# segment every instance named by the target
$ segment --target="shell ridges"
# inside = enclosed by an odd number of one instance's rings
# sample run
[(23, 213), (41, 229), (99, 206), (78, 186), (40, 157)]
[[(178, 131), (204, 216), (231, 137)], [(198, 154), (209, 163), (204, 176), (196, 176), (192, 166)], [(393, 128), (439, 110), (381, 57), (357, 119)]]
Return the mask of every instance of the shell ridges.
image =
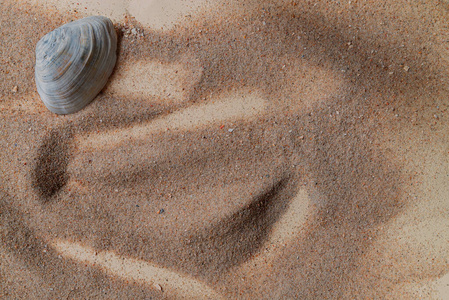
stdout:
[(108, 18), (101, 16), (91, 16), (64, 25), (46, 34), (36, 45), (35, 79), (38, 93), (47, 108), (51, 111), (58, 114), (68, 114), (77, 112), (90, 103), (104, 87), (113, 70), (116, 62), (117, 36), (112, 23)]

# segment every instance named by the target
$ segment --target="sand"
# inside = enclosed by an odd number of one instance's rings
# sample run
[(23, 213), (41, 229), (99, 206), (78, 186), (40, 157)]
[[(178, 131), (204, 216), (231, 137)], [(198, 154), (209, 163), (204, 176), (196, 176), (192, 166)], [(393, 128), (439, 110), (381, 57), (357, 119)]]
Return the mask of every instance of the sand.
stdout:
[[(1, 43), (0, 50), (0, 240), (0, 299), (410, 299), (449, 299), (449, 100), (449, 1), (255, 1), (185, 0), (153, 1), (133, 0), (81, 1), (3, 0), (0, 18)], [(111, 18), (119, 36), (118, 63), (106, 87), (89, 106), (74, 115), (59, 116), (45, 109), (34, 84), (34, 47), (44, 34), (71, 20), (98, 13)]]

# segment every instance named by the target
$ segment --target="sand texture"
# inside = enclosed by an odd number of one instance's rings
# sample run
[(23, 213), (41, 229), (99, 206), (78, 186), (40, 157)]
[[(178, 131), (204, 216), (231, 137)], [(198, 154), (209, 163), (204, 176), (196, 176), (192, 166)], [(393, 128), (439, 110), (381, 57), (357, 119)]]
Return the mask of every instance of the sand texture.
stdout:
[[(449, 2), (392, 0), (314, 1), (131, 0), (83, 1), (0, 0), (0, 299), (449, 299)], [(38, 96), (34, 81), (35, 44), (48, 32), (72, 20), (99, 14), (110, 17), (118, 34), (118, 62), (105, 88), (86, 108), (72, 115), (57, 115), (47, 110)]]

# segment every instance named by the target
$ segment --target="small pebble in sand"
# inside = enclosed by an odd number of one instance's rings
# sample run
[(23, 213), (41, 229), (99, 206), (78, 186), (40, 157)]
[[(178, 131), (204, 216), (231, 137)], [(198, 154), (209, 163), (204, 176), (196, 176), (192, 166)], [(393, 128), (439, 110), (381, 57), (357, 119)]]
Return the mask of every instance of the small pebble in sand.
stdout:
[(156, 283), (155, 282), (154, 286), (157, 290), (162, 291), (163, 291), (162, 287), (160, 286), (162, 285), (160, 285)]
[(408, 72), (410, 68), (410, 67), (406, 65), (402, 68), (407, 72)]
[(11, 91), (13, 92), (11, 93), (17, 93), (18, 91), (18, 86), (14, 86)]
[(158, 214), (161, 214), (165, 212), (165, 210), (164, 209), (160, 209), (158, 212)]

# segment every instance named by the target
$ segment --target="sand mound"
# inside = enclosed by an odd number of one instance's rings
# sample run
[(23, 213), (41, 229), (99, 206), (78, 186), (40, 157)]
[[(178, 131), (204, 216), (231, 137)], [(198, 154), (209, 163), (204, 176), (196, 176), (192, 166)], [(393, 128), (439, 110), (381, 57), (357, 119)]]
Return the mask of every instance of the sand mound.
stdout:
[[(5, 1), (0, 18), (2, 42), (0, 48), (1, 170), (0, 183), (0, 299), (84, 299), (218, 299), (443, 298), (448, 282), (449, 260), (448, 241), (449, 185), (448, 97), (449, 93), (448, 7), (445, 2), (411, 3), (404, 1), (348, 1), (296, 1), (112, 1)], [(67, 22), (93, 13), (110, 16), (119, 35), (118, 63), (107, 86), (94, 101), (79, 113), (60, 117), (46, 110), (36, 91), (33, 77), (34, 45), (45, 33)]]

